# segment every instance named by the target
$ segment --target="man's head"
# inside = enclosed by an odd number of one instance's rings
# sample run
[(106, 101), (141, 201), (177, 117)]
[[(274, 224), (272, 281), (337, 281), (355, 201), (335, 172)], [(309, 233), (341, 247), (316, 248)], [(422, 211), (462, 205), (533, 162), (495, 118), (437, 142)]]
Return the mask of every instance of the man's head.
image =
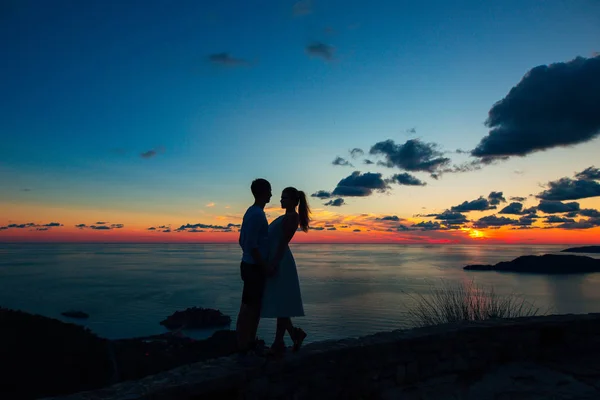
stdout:
[(251, 190), (256, 202), (258, 203), (265, 204), (269, 203), (270, 199), (272, 195), (271, 190), (271, 185), (267, 180), (262, 178), (258, 178), (253, 181), (251, 185)]

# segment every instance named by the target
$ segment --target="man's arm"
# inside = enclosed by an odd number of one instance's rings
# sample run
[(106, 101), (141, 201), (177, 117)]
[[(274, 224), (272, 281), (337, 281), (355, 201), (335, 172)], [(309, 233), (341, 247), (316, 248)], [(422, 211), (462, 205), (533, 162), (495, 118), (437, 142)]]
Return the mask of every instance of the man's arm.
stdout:
[(259, 238), (261, 226), (265, 221), (263, 220), (265, 219), (264, 215), (256, 214), (249, 219), (249, 228), (246, 232), (246, 243), (251, 250), (250, 251), (251, 254), (255, 263), (255, 264), (259, 265), (262, 269), (266, 269), (265, 261), (260, 253), (259, 248)]

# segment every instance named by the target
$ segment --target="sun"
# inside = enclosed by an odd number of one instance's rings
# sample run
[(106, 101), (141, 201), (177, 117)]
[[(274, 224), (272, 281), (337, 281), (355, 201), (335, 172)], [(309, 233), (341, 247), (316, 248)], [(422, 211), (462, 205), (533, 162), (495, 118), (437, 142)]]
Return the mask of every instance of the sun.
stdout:
[(468, 233), (469, 237), (473, 239), (481, 239), (486, 238), (486, 237), (485, 233), (479, 230), (471, 228), (462, 228), (463, 231), (467, 233)]

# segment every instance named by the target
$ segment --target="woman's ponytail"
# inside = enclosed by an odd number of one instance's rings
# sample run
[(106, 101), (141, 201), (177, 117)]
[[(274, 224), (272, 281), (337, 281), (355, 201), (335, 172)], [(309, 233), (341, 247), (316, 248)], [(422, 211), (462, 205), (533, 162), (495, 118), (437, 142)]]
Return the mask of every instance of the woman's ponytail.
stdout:
[(299, 203), (298, 209), (299, 217), (299, 223), (302, 231), (307, 232), (309, 228), (310, 216), (310, 209), (306, 197), (305, 193), (302, 191), (298, 191)]

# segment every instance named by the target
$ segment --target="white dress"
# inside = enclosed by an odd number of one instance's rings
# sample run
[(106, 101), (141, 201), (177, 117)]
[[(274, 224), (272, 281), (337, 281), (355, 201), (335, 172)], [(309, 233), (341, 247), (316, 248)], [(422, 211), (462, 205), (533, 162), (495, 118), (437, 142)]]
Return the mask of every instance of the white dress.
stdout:
[[(290, 250), (287, 244), (283, 256), (278, 268), (276, 276), (268, 277), (265, 286), (262, 303), (261, 316), (263, 318), (293, 317), (304, 316), (304, 312), (298, 275), (294, 258)], [(280, 242), (283, 238), (283, 216), (280, 216), (269, 225), (268, 235), (269, 241), (269, 257), (273, 257)]]

